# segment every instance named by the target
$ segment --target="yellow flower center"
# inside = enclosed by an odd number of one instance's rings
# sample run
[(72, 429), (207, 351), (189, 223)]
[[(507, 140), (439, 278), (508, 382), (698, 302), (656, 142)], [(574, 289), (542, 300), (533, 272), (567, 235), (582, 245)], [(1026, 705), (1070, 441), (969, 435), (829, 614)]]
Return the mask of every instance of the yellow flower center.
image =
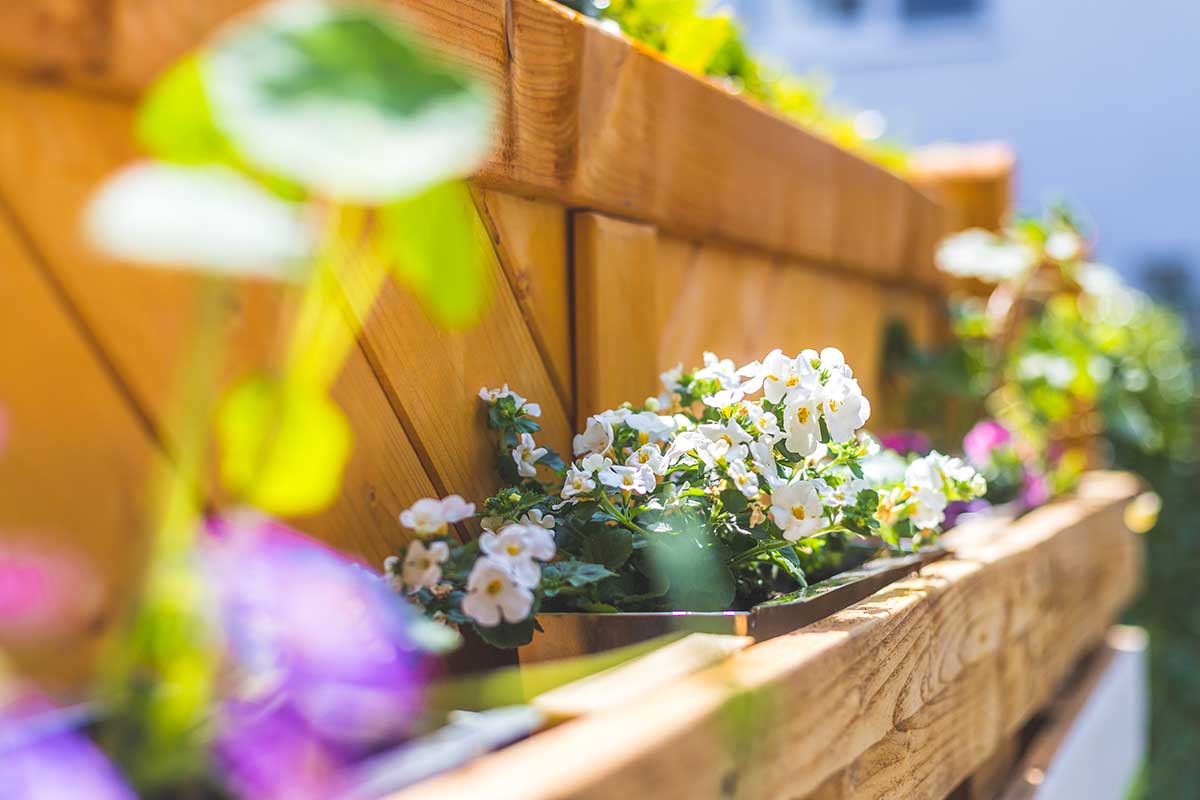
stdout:
[(427, 557), (423, 557), (415, 560), (415, 565), (419, 570), (423, 571), (429, 569), (431, 565), (431, 560)]
[(638, 440), (641, 445), (644, 445), (648, 443), (650, 438), (648, 432), (640, 431), (638, 436)]
[(840, 405), (839, 402), (833, 399), (829, 399), (829, 409), (831, 413), (836, 413)]
[(807, 424), (810, 417), (810, 410), (805, 406), (800, 406), (797, 410), (797, 418), (800, 424)]
[(509, 555), (514, 557), (520, 554), (521, 550), (520, 545), (515, 543), (511, 543), (506, 548)]
[(789, 376), (786, 382), (786, 387), (793, 387), (799, 384), (799, 376), (792, 374), (794, 375)]
[(581, 490), (583, 486), (583, 480), (577, 477), (573, 479), (572, 486), (577, 490)]
[(650, 452), (641, 452), (638, 457), (639, 463), (643, 464), (647, 463), (650, 457)]
[(498, 579), (494, 579), (488, 583), (485, 588), (486, 593), (490, 595), (497, 595), (501, 592), (503, 587), (502, 582)]
[(798, 520), (805, 520), (807, 516), (806, 508), (802, 505), (797, 505), (792, 507), (791, 511), (794, 518)]

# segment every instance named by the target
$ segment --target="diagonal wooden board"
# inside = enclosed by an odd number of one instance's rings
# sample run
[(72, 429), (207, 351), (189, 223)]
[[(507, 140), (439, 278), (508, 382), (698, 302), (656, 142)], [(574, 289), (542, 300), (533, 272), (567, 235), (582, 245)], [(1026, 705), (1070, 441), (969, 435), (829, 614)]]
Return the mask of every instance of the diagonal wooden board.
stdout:
[(1141, 545), (1123, 524), (1124, 506), (1139, 490), (1137, 480), (1124, 473), (1091, 474), (1079, 492), (1035, 511), (861, 603), (798, 632), (753, 646), (715, 667), (632, 703), (576, 720), (394, 796), (394, 800), (474, 796), (485, 791), (492, 798), (805, 798), (942, 798), (954, 788), (1046, 701), (1077, 659), (1096, 644), (1137, 588)]

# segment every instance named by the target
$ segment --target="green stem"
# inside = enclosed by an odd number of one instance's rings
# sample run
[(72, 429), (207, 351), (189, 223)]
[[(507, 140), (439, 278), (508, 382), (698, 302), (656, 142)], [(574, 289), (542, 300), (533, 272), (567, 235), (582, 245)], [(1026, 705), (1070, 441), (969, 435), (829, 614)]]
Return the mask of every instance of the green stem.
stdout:
[(636, 523), (628, 516), (614, 505), (604, 494), (599, 495), (599, 503), (604, 509), (608, 513), (624, 525), (634, 531), (648, 538), (652, 535), (649, 532)]
[(760, 555), (796, 545), (805, 539), (815, 538), (838, 532), (854, 533), (843, 527), (834, 524), (795, 541), (790, 541), (785, 539), (769, 540), (739, 555), (730, 562), (731, 567), (750, 561)]

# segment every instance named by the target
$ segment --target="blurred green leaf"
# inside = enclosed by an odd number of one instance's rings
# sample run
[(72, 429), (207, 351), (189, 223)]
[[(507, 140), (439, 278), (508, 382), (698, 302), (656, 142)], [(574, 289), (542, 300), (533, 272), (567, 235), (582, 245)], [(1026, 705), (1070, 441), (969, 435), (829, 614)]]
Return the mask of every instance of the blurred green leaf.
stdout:
[(239, 382), (225, 397), (218, 411), (217, 434), (221, 449), (220, 474), (227, 489), (246, 502), (268, 513), (285, 516), (313, 513), (322, 509), (336, 497), (352, 445), (351, 428), (341, 409), (322, 391), (299, 382), (281, 383), (262, 377), (252, 377)]
[(395, 276), (416, 295), (433, 319), (446, 327), (461, 328), (477, 321), (485, 305), (489, 290), (484, 233), (467, 187), (460, 181), (439, 184), (413, 197), (391, 203), (380, 210), (380, 247)]
[(184, 164), (222, 164), (235, 165), (238, 161), (236, 152), (227, 138), (214, 123), (204, 84), (200, 56), (193, 54), (178, 62), (153, 84), (141, 102), (135, 124), (136, 137), (140, 145), (153, 155), (166, 161)]

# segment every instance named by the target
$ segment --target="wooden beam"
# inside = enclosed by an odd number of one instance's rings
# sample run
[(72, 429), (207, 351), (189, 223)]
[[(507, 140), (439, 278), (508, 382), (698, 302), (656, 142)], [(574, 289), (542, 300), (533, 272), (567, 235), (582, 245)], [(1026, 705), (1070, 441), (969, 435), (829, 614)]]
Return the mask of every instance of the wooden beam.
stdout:
[(1045, 704), (1077, 659), (1096, 644), (1137, 588), (1141, 544), (1123, 525), (1123, 506), (1139, 491), (1137, 482), (1125, 474), (1093, 474), (1081, 492), (1032, 512), (997, 533), (846, 610), (795, 633), (750, 647), (727, 661), (629, 705), (576, 720), (394, 796), (394, 800), (476, 796), (523, 798), (696, 797), (769, 798), (942, 798), (970, 774), (1038, 708)]
[[(476, 177), (480, 187), (551, 200), (576, 208), (590, 208), (652, 224), (674, 234), (725, 241), (869, 275), (926, 277), (913, 270), (930, 252), (926, 239), (914, 240), (911, 231), (942, 211), (934, 201), (900, 178), (796, 126), (758, 105), (670, 64), (646, 48), (548, 0), (376, 0), (398, 9), (435, 44), (495, 84), (501, 99), (497, 147)], [(0, 7), (0, 61), (23, 74), (70, 81), (101, 91), (136, 96), (157, 74), (251, 0), (32, 0)]]

